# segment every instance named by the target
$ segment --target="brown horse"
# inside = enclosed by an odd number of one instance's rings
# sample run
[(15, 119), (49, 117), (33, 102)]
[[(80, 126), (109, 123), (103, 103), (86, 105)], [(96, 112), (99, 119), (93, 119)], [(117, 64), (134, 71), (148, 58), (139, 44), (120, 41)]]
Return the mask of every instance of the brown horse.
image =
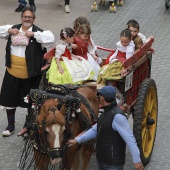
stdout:
[[(68, 123), (66, 119), (68, 113), (65, 105), (63, 105), (59, 111), (59, 107), (60, 103), (59, 100), (53, 99), (49, 99), (44, 102), (40, 109), (40, 113), (37, 117), (38, 129), (40, 137), (40, 142), (46, 147), (48, 151), (43, 160), (36, 156), (35, 162), (38, 170), (47, 170), (49, 162), (53, 164), (58, 164), (62, 162), (62, 169), (71, 170), (76, 170), (79, 168), (86, 170), (91, 157), (93, 151), (92, 146), (92, 142), (85, 144), (81, 146), (72, 146), (67, 149), (66, 143), (68, 139), (75, 137), (83, 131), (86, 130), (84, 125), (89, 123), (91, 125), (95, 123), (93, 117), (95, 115), (97, 118), (98, 114), (98, 101), (96, 93), (87, 87), (81, 87), (76, 90), (76, 93), (83, 97), (84, 101), (80, 99), (80, 108), (71, 114), (71, 117)], [(70, 132), (70, 137), (66, 136), (66, 130)], [(93, 116), (92, 116), (90, 112), (90, 107), (94, 114)], [(39, 152), (35, 151), (35, 155)]]

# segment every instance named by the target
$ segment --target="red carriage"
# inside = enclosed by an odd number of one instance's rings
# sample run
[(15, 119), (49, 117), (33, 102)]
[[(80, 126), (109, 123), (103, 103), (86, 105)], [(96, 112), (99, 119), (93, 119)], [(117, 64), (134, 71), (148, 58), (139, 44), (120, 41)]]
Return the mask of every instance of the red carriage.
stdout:
[[(75, 152), (77, 152), (77, 146), (69, 150), (66, 146), (66, 140), (74, 137), (91, 126), (96, 121), (98, 109), (97, 102), (97, 86), (96, 82), (85, 82), (84, 84), (92, 89), (83, 89), (87, 87), (83, 87), (67, 86), (59, 85), (49, 86), (46, 81), (45, 72), (44, 74), (41, 85), (39, 90), (32, 91), (30, 95), (36, 106), (33, 110), (33, 119), (32, 126), (28, 127), (29, 133), (20, 163), (19, 167), (23, 170), (31, 166), (36, 159), (34, 168), (43, 169), (44, 166), (46, 169), (55, 169), (53, 165), (49, 166), (50, 158), (55, 159), (55, 157), (61, 157), (62, 163), (61, 169), (71, 169), (72, 165), (77, 169), (77, 160), (73, 159), (78, 157)], [(123, 107), (128, 117), (132, 114), (133, 120), (133, 130), (139, 149), (140, 149), (141, 159), (145, 166), (150, 160), (154, 144), (156, 134), (158, 109), (157, 92), (155, 81), (151, 77), (151, 66), (153, 49), (151, 48), (154, 38), (150, 37), (144, 45), (138, 50), (135, 53), (132, 57), (122, 63), (123, 68), (119, 79), (115, 79), (111, 76), (105, 80), (111, 82), (119, 91), (123, 95), (124, 101), (120, 107)], [(49, 131), (47, 134), (48, 124), (47, 117), (43, 112), (43, 119), (41, 116), (41, 110), (46, 109), (46, 114), (48, 115), (52, 114), (55, 118), (55, 113), (58, 108), (60, 105), (60, 110), (64, 116), (65, 121), (65, 134), (69, 135), (65, 137), (60, 147), (49, 147), (48, 143), (49, 143), (48, 139)], [(84, 164), (81, 168), (85, 170), (92, 154), (92, 143), (82, 146), (81, 156), (83, 156)], [(33, 148), (34, 154), (32, 161), (28, 165), (27, 161), (28, 153), (25, 152)], [(59, 103), (52, 102), (48, 109), (44, 105), (48, 98), (58, 99)], [(45, 59), (51, 58), (54, 56), (55, 48), (43, 55)], [(116, 50), (104, 48), (98, 46), (98, 49), (112, 53)], [(55, 124), (59, 123), (56, 119), (50, 124)], [(89, 99), (87, 94), (91, 94), (92, 99)], [(42, 155), (39, 154), (43, 152), (44, 160), (42, 162)], [(71, 162), (68, 162), (68, 157), (72, 159)], [(52, 109), (52, 105), (58, 107)], [(41, 165), (38, 165), (38, 158)], [(107, 64), (107, 59), (103, 61)], [(62, 106), (64, 106), (65, 110), (62, 110)], [(82, 123), (86, 126), (81, 127)], [(44, 162), (47, 164), (43, 165)], [(70, 131), (72, 131), (70, 135)]]

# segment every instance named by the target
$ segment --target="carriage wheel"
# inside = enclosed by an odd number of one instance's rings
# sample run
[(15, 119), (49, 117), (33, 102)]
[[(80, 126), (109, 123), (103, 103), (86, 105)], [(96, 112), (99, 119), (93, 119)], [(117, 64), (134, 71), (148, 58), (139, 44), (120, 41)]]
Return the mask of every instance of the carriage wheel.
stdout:
[(134, 135), (136, 139), (140, 151), (141, 159), (143, 164), (146, 165), (149, 163), (154, 145), (156, 133), (157, 125), (158, 106), (157, 95), (157, 90), (156, 85), (154, 80), (147, 78), (142, 82), (140, 86), (136, 103), (135, 108), (134, 116), (133, 129)]

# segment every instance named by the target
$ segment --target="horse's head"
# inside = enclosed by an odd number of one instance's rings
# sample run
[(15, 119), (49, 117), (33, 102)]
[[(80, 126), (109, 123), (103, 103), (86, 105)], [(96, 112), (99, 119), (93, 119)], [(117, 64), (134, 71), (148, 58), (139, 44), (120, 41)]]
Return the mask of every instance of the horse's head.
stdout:
[(48, 153), (53, 164), (59, 163), (64, 154), (64, 150), (62, 147), (63, 142), (64, 138), (65, 122), (65, 118), (63, 114), (61, 113), (62, 111), (58, 109), (59, 104), (58, 100), (52, 99), (47, 99), (41, 107), (40, 112), (40, 113), (37, 117), (38, 127), (40, 139), (41, 144), (43, 145), (45, 149)]

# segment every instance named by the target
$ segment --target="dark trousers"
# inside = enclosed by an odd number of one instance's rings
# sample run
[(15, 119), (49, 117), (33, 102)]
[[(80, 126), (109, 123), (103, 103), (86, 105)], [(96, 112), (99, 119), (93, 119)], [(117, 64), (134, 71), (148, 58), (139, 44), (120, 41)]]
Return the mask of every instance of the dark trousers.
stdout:
[(69, 5), (70, 0), (65, 0), (65, 5)]
[(38, 75), (34, 77), (23, 79), (17, 78), (13, 76), (6, 70), (2, 84), (0, 96), (0, 105), (8, 107), (17, 107), (19, 106), (25, 108), (29, 108), (31, 107), (31, 103), (26, 103), (24, 100), (24, 99), (29, 93), (31, 88), (32, 89), (37, 89), (41, 80), (41, 75)]
[[(19, 4), (23, 6), (26, 6), (27, 4), (26, 0), (18, 0)], [(34, 2), (36, 0), (27, 0), (29, 1), (29, 5), (35, 5)]]

